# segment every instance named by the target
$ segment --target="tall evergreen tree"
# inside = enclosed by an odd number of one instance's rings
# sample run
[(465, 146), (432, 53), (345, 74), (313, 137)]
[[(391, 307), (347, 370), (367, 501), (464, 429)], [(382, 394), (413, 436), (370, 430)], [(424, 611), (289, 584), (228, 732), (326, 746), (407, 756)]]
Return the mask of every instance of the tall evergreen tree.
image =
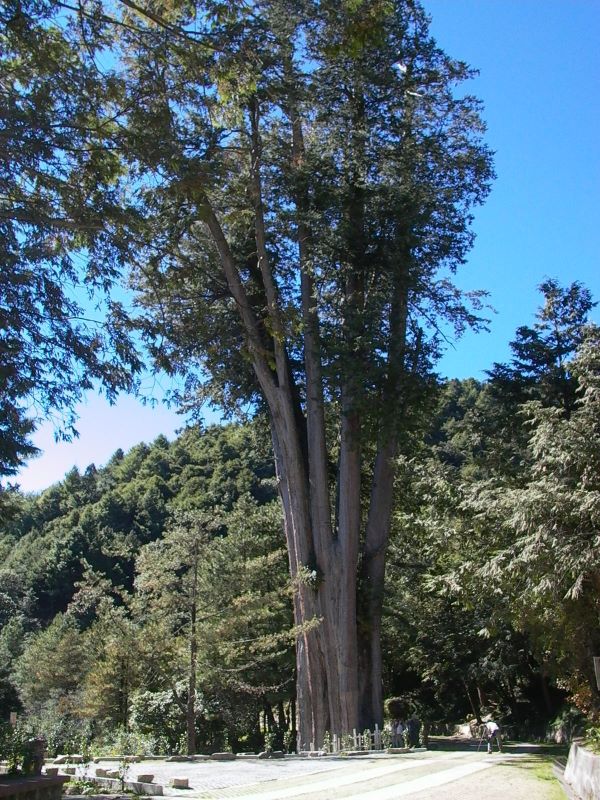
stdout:
[(538, 309), (534, 326), (521, 326), (517, 329), (515, 338), (510, 344), (514, 356), (509, 364), (496, 363), (489, 373), (493, 390), (507, 404), (517, 404), (532, 399), (539, 399), (544, 405), (561, 407), (567, 415), (571, 412), (577, 400), (577, 382), (569, 369), (569, 364), (578, 348), (582, 343), (590, 311), (595, 307), (590, 291), (577, 281), (563, 288), (556, 279), (547, 279), (538, 287), (543, 296), (543, 305)]
[(204, 396), (232, 411), (257, 405), (268, 412), (284, 518), (298, 629), (297, 664), (301, 746), (320, 745), (327, 729), (341, 733), (382, 720), (380, 629), (384, 571), (393, 495), (394, 460), (423, 388), (440, 317), (458, 329), (478, 321), (450, 280), (471, 245), (471, 208), (485, 198), (492, 175), (490, 151), (483, 145), (479, 102), (456, 89), (473, 71), (442, 53), (430, 36), (425, 11), (413, 0), (258, 0), (246, 3), (111, 3), (107, 1), (79, 6), (79, 17), (65, 23), (95, 75), (112, 52), (103, 80), (110, 89), (106, 101), (88, 106), (108, 158), (117, 153), (127, 174), (128, 207), (116, 227), (104, 226), (105, 240), (120, 247), (145, 312), (142, 328), (159, 367), (186, 374), (185, 402), (193, 406)]

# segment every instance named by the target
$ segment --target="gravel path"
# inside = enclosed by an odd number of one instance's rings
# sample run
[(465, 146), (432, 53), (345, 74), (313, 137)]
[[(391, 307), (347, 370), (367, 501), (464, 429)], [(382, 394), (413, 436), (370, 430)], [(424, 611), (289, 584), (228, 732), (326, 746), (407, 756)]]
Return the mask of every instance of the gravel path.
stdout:
[[(139, 773), (153, 773), (155, 782), (164, 785), (166, 796), (188, 800), (224, 800), (229, 797), (238, 800), (399, 800), (406, 797), (412, 800), (482, 800), (564, 800), (565, 796), (558, 782), (552, 778), (541, 757), (531, 751), (488, 755), (484, 752), (462, 751), (432, 751), (392, 756), (326, 759), (239, 760), (228, 762), (169, 763), (162, 761), (146, 761), (131, 766), (128, 778), (133, 781)], [(190, 790), (176, 790), (168, 786), (173, 777), (188, 778)]]

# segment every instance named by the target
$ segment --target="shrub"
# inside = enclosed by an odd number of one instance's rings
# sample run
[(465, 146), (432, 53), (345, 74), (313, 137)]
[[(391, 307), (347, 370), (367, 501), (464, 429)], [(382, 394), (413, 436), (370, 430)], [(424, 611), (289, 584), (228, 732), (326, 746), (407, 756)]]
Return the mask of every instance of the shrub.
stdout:
[(25, 727), (20, 723), (15, 726), (5, 723), (0, 723), (0, 760), (7, 761), (7, 766), (8, 774), (13, 774), (19, 771), (27, 754), (27, 741), (28, 737)]

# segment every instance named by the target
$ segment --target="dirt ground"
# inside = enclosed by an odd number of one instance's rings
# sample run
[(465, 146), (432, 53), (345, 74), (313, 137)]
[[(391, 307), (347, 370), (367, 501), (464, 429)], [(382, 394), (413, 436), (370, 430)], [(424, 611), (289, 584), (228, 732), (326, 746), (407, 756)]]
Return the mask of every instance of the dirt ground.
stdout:
[(506, 763), (499, 755), (499, 763), (494, 768), (464, 779), (451, 782), (445, 785), (442, 792), (439, 788), (420, 792), (411, 796), (411, 800), (464, 800), (468, 798), (476, 800), (565, 800), (567, 796), (558, 781), (554, 776), (550, 764), (534, 757)]

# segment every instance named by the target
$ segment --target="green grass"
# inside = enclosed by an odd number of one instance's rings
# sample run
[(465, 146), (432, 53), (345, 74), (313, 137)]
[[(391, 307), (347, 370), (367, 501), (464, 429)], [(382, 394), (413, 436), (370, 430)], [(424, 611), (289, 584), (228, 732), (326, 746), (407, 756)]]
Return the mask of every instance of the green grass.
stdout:
[(561, 746), (550, 746), (544, 748), (544, 752), (538, 753), (533, 753), (528, 757), (508, 762), (507, 761), (505, 766), (523, 770), (532, 778), (539, 782), (544, 784), (544, 800), (565, 800), (565, 794), (559, 782), (554, 773), (553, 766), (553, 760), (557, 757), (566, 753), (568, 749)]

